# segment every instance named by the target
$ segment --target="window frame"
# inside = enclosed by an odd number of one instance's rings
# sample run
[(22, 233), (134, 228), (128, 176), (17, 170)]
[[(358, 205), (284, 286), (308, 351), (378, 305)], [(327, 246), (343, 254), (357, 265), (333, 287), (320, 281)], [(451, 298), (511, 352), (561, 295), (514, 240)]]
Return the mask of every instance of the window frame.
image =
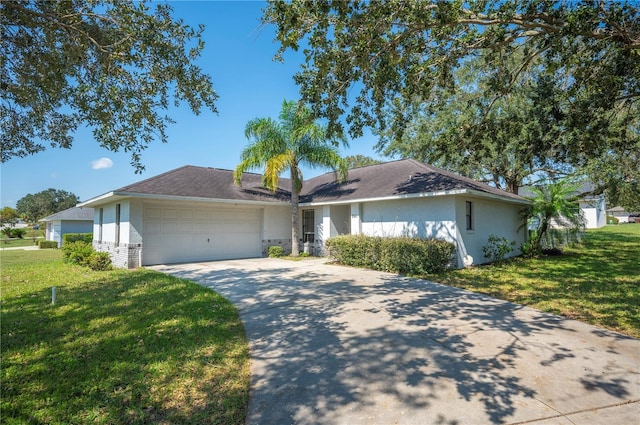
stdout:
[(120, 241), (120, 233), (121, 211), (121, 204), (117, 203), (115, 207), (115, 245), (119, 247)]
[(473, 210), (474, 210), (472, 201), (465, 201), (465, 218), (466, 230), (472, 232), (470, 231), (474, 231), (474, 225)]
[[(304, 244), (308, 242), (313, 243), (315, 242), (315, 209), (306, 209), (302, 211), (302, 240)], [(310, 224), (308, 223), (310, 219)]]
[(104, 208), (99, 208), (99, 214), (98, 233), (98, 242), (102, 242), (103, 236), (103, 230), (104, 212)]

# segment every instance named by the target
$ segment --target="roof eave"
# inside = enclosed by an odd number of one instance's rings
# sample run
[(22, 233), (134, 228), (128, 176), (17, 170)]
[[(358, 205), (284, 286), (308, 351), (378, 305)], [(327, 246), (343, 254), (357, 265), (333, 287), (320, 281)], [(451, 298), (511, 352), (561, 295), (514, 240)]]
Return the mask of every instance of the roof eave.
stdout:
[(220, 203), (225, 204), (263, 205), (287, 205), (286, 201), (262, 201), (234, 199), (197, 197), (187, 196), (150, 194), (121, 191), (113, 191), (89, 200), (77, 205), (80, 207), (94, 207), (111, 203), (116, 202), (120, 200), (133, 198), (147, 200), (169, 201), (190, 202)]
[(369, 198), (359, 198), (347, 200), (319, 201), (316, 202), (300, 203), (300, 206), (306, 207), (328, 205), (340, 205), (364, 202), (374, 202), (394, 200), (410, 199), (445, 196), (468, 195), (472, 195), (478, 197), (487, 198), (522, 205), (530, 205), (531, 201), (524, 198), (519, 199), (470, 189), (457, 189), (442, 191), (415, 193)]

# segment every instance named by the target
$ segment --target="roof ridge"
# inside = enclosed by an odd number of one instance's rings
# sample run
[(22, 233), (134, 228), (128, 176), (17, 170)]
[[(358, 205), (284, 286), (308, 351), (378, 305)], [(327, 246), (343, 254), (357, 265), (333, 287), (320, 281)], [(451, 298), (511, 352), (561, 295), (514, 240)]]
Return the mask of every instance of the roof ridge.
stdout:
[[(155, 179), (169, 175), (186, 168), (199, 168), (196, 166), (188, 165), (183, 165), (183, 166), (173, 169), (164, 172), (154, 176), (149, 177), (127, 185), (115, 190), (116, 192), (121, 191), (127, 191), (125, 190), (132, 187), (146, 182), (150, 180)], [(198, 167), (203, 169), (204, 167)]]

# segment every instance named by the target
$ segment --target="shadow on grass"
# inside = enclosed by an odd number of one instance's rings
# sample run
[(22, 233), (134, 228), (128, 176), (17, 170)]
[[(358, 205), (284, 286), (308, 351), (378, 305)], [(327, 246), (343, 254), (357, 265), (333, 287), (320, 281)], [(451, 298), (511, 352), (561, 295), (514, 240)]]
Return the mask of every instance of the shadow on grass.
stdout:
[(638, 257), (640, 253), (640, 235), (624, 233), (634, 229), (617, 228), (588, 232), (584, 244), (573, 248), (566, 248), (561, 256), (532, 259), (517, 258), (503, 263), (444, 273), (434, 278), (438, 281), (491, 295), (499, 298), (532, 306), (544, 310), (640, 337), (640, 279)]
[(95, 281), (59, 287), (57, 304), (51, 305), (50, 288), (2, 300), (2, 333), (3, 381), (2, 414), (4, 423), (217, 423), (234, 424), (243, 423), (248, 393), (248, 355), (244, 330), (234, 307), (220, 296), (196, 285), (154, 272), (141, 270), (132, 272), (112, 272)]

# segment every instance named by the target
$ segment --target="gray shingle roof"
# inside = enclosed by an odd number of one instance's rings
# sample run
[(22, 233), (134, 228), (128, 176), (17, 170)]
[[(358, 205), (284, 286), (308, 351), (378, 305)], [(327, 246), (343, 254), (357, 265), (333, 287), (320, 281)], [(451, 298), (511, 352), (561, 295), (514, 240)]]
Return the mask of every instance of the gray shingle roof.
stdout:
[(94, 209), (86, 207), (74, 207), (55, 213), (44, 218), (38, 221), (70, 220), (82, 220), (93, 221), (94, 217)]
[(350, 170), (347, 182), (343, 184), (336, 183), (334, 173), (328, 173), (311, 179), (304, 184), (301, 202), (328, 202), (341, 200), (355, 200), (377, 198), (383, 198), (406, 195), (469, 190), (521, 201), (526, 201), (519, 196), (429, 165), (410, 159), (401, 160), (357, 168)]
[(261, 186), (261, 175), (252, 173), (244, 173), (241, 186), (235, 185), (233, 181), (233, 171), (213, 168), (192, 166), (184, 166), (179, 168), (121, 188), (113, 192), (125, 192), (129, 193), (219, 199), (241, 200), (248, 201), (281, 201), (285, 202), (290, 200), (290, 192), (285, 189), (289, 183), (289, 179), (280, 179), (278, 190), (274, 194)]
[[(301, 203), (343, 201), (395, 197), (405, 195), (434, 193), (469, 190), (478, 193), (496, 196), (520, 202), (527, 202), (524, 198), (495, 188), (468, 178), (410, 159), (405, 159), (386, 163), (357, 168), (349, 170), (348, 182), (338, 183), (334, 172), (327, 173), (305, 181), (300, 199)], [(268, 202), (290, 202), (290, 179), (280, 178), (278, 190), (274, 193), (262, 187), (262, 175), (253, 173), (244, 173), (241, 187), (233, 184), (233, 172), (229, 170), (191, 166), (184, 166), (113, 191), (112, 195), (123, 196), (143, 195)], [(95, 199), (86, 203), (96, 206)]]

